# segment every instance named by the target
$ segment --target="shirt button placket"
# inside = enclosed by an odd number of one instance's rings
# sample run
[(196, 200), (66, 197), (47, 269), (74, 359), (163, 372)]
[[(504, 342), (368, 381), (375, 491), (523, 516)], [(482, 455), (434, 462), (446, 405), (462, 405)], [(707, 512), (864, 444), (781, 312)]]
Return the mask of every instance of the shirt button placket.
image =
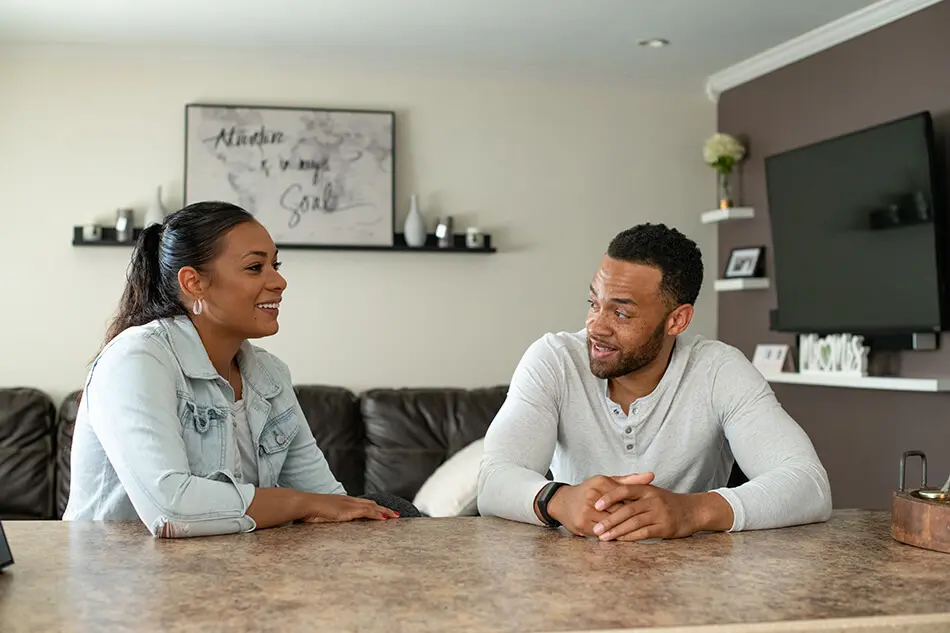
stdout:
[[(632, 437), (634, 428), (632, 422), (624, 428), (625, 442), (625, 448), (628, 453), (633, 453), (636, 447)], [(630, 418), (636, 415), (638, 410), (638, 406), (631, 406), (629, 410), (630, 412)]]

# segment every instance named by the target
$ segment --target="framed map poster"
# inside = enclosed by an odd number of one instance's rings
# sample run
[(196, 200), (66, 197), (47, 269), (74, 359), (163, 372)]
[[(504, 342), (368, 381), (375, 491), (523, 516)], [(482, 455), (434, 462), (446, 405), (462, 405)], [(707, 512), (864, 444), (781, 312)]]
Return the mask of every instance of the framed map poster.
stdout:
[(395, 187), (394, 150), (395, 141), (394, 112), (201, 104), (186, 104), (185, 204), (210, 200), (231, 202), (250, 212), (267, 228), (278, 247), (390, 247), (394, 241)]

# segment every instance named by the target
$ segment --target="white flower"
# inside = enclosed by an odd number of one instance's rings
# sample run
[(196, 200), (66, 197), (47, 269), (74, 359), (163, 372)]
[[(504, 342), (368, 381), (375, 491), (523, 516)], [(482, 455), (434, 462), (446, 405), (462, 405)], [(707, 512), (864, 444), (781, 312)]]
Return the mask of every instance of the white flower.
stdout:
[(732, 164), (741, 160), (745, 154), (745, 149), (737, 139), (730, 135), (722, 133), (716, 133), (706, 140), (703, 147), (703, 154), (704, 160), (707, 164), (719, 167), (724, 167), (728, 170), (731, 170)]

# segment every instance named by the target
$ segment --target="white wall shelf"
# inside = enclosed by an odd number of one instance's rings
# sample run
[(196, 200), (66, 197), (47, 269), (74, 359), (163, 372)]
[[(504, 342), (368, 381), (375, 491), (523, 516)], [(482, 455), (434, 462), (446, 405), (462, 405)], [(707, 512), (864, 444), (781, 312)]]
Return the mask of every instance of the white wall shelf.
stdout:
[(725, 209), (717, 209), (705, 212), (701, 216), (701, 222), (704, 224), (711, 224), (730, 220), (749, 219), (754, 217), (754, 209), (750, 207), (737, 207)]
[(756, 290), (769, 288), (771, 281), (767, 278), (733, 278), (731, 279), (717, 279), (714, 284), (714, 287), (717, 292), (729, 291), (752, 290)]
[(950, 377), (936, 378), (915, 378), (837, 375), (830, 373), (813, 373), (781, 372), (783, 373), (765, 375), (768, 381), (774, 383), (882, 390), (926, 392), (950, 392)]

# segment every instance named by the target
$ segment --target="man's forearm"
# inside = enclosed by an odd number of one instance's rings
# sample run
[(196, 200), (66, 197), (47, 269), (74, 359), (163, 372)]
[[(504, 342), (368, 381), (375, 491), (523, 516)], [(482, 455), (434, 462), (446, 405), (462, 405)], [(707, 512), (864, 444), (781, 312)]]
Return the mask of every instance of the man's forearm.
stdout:
[(478, 510), (482, 516), (494, 516), (528, 523), (543, 524), (537, 511), (537, 497), (540, 491), (548, 482), (544, 476), (528, 469), (509, 464), (494, 464), (490, 461), (483, 465), (479, 475), (478, 494)]
[(826, 474), (819, 462), (798, 460), (760, 475), (739, 487), (718, 490), (735, 509), (737, 516), (733, 530), (769, 529), (822, 521), (827, 520), (831, 514), (832, 502)]
[(731, 505), (719, 494), (715, 492), (707, 492), (691, 495), (694, 499), (694, 519), (695, 531), (726, 531), (732, 528), (734, 521), (734, 515)]

